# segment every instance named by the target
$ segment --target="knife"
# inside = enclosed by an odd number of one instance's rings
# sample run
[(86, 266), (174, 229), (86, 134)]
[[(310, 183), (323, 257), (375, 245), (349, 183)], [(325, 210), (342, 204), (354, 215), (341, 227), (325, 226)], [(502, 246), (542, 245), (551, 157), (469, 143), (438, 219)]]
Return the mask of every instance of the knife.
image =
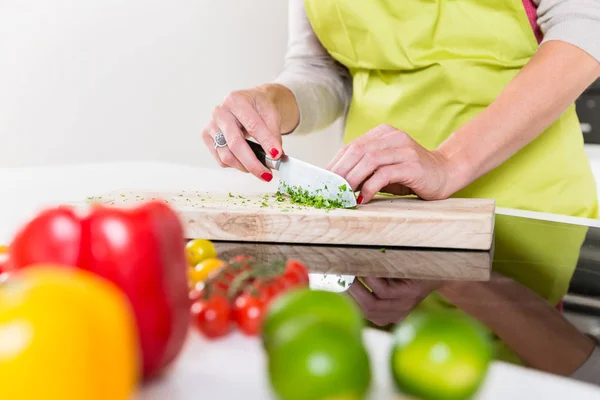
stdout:
[(284, 155), (279, 160), (275, 160), (269, 157), (259, 144), (250, 140), (246, 140), (252, 150), (260, 162), (268, 168), (279, 171), (279, 191), (283, 193), (287, 193), (289, 188), (295, 191), (301, 190), (311, 196), (318, 196), (330, 201), (339, 201), (344, 208), (352, 208), (357, 206), (354, 192), (348, 182), (340, 176), (334, 173), (297, 159)]

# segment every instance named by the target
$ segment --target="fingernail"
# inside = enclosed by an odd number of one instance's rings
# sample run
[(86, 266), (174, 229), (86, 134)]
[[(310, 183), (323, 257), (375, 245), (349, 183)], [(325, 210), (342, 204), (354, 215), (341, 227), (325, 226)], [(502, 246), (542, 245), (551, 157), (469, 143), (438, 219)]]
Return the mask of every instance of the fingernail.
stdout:
[(362, 204), (363, 200), (363, 195), (361, 194), (360, 193), (357, 199), (357, 203), (359, 204)]
[(262, 175), (261, 173), (261, 177), (264, 181), (269, 182), (272, 180), (273, 176), (271, 173), (265, 172)]
[(274, 158), (278, 156), (279, 155), (279, 151), (275, 148), (273, 148), (270, 150), (270, 154), (272, 158)]

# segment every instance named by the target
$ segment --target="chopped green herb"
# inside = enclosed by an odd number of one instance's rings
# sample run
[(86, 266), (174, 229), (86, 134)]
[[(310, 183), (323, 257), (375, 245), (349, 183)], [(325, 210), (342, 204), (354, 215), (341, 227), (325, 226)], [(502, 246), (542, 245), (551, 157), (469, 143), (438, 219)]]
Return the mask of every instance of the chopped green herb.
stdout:
[(322, 196), (318, 195), (311, 195), (308, 191), (296, 186), (292, 187), (284, 185), (285, 192), (290, 196), (291, 202), (297, 204), (321, 209), (322, 208), (329, 209), (342, 208), (344, 207), (342, 202), (338, 200), (333, 200), (327, 199)]
[(338, 189), (343, 192), (345, 192), (347, 189), (347, 185), (345, 184), (343, 184), (339, 186)]
[(124, 194), (120, 194), (120, 197), (124, 198), (126, 196)]
[(229, 197), (232, 198), (235, 196), (230, 192), (229, 193)]
[(381, 253), (385, 253), (386, 252), (386, 248), (382, 248), (380, 249)]

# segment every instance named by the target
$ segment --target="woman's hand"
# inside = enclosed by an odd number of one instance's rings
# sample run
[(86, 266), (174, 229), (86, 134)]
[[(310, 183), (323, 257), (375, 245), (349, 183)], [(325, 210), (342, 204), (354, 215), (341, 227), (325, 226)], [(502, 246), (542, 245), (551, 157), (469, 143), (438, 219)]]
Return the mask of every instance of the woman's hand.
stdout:
[(449, 197), (457, 186), (454, 172), (447, 157), (440, 151), (430, 151), (421, 146), (407, 134), (389, 125), (380, 125), (354, 141), (343, 148), (326, 168), (331, 171), (345, 178), (355, 191), (360, 190), (358, 204), (364, 204), (371, 200), (378, 191), (399, 195), (415, 194), (424, 199), (429, 200), (443, 199)]
[(441, 281), (427, 280), (414, 280), (394, 279), (372, 278), (367, 277), (362, 280), (373, 290), (372, 294), (360, 281), (356, 280), (348, 290), (349, 294), (355, 299), (363, 311), (364, 316), (376, 325), (381, 326), (398, 323), (402, 320), (427, 296), (442, 285)]
[[(281, 85), (266, 85), (257, 88), (232, 92), (225, 99), (223, 103), (215, 107), (211, 120), (202, 132), (202, 137), (206, 145), (221, 167), (232, 167), (244, 172), (248, 172), (265, 181), (270, 182), (273, 176), (270, 170), (259, 161), (244, 139), (251, 137), (257, 141), (271, 158), (276, 159), (280, 158), (283, 153), (282, 144), (282, 133), (287, 129), (292, 130), (299, 118), (294, 96), (289, 90)], [(214, 137), (221, 130), (227, 142), (227, 147), (214, 147)]]

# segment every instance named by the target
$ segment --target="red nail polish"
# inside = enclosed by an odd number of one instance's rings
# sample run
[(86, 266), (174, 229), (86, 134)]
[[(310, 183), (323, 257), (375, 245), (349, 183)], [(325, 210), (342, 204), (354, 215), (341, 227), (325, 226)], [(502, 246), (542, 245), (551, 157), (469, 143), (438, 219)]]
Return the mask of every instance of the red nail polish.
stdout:
[(359, 204), (362, 204), (363, 200), (363, 195), (361, 194), (360, 193), (357, 199), (357, 203)]
[(270, 154), (272, 158), (278, 157), (276, 156), (279, 155), (279, 151), (277, 149), (273, 148), (270, 150)]
[(261, 178), (267, 182), (270, 182), (272, 180), (273, 176), (271, 173), (265, 172), (262, 175), (261, 173)]

